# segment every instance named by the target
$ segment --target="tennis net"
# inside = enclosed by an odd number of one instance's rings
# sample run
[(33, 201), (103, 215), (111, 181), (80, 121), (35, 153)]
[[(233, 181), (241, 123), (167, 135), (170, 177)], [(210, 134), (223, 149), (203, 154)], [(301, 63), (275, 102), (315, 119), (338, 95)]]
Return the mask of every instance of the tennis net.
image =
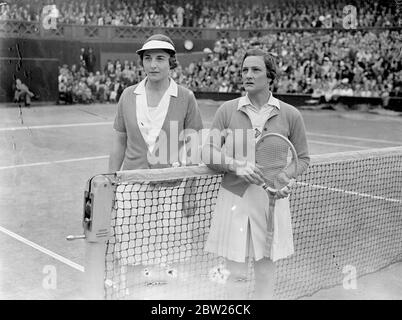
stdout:
[[(87, 194), (92, 203), (89, 225), (85, 226), (87, 238), (87, 257), (86, 272), (100, 292), (98, 296), (108, 299), (225, 299), (224, 284), (227, 276), (224, 259), (203, 251), (221, 182), (223, 177), (205, 167), (188, 167), (150, 170), (140, 170), (121, 172), (112, 177), (103, 176), (100, 180), (91, 182), (92, 190)], [(402, 158), (402, 147), (313, 156), (309, 168), (298, 180), (290, 198), (295, 253), (290, 257), (278, 261), (276, 270), (275, 297), (279, 299), (294, 299), (309, 295), (321, 289), (341, 284), (351, 271), (358, 277), (378, 270), (402, 259)], [(248, 273), (244, 280), (245, 297), (251, 297), (254, 285), (253, 264), (250, 260)]]

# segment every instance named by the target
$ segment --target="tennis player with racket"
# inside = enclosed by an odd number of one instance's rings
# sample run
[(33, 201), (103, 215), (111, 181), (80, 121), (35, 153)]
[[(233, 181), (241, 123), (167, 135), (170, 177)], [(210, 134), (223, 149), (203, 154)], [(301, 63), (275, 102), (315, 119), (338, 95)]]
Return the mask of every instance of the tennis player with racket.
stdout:
[(206, 245), (205, 250), (226, 258), (229, 275), (226, 284), (228, 299), (245, 299), (241, 294), (244, 285), (241, 280), (245, 278), (249, 258), (254, 259), (255, 283), (254, 299), (272, 299), (274, 294), (275, 261), (288, 257), (294, 253), (291, 217), (288, 197), (296, 178), (307, 168), (310, 161), (304, 124), (301, 114), (296, 108), (273, 97), (270, 86), (276, 77), (276, 65), (274, 56), (260, 49), (252, 49), (247, 51), (241, 65), (242, 79), (246, 95), (240, 98), (225, 102), (217, 111), (208, 137), (202, 151), (202, 160), (211, 168), (225, 173), (216, 204)]

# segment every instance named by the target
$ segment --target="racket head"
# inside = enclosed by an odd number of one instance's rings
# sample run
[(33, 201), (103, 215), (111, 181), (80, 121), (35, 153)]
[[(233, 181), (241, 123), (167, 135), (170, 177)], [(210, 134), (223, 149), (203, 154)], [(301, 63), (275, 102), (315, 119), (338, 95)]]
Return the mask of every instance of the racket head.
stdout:
[(259, 139), (256, 144), (256, 152), (255, 159), (256, 163), (263, 174), (265, 185), (269, 191), (276, 192), (290, 184), (286, 183), (281, 179), (280, 174), (284, 172), (289, 179), (296, 179), (298, 162), (296, 150), (291, 142), (285, 136), (275, 133), (268, 133)]

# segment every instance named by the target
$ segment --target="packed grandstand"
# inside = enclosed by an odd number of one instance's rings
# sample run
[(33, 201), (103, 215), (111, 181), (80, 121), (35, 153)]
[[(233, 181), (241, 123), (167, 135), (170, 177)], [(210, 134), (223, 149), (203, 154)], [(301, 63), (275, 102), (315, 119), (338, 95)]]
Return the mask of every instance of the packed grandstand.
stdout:
[(140, 0), (136, 1), (126, 0), (74, 0), (70, 1), (58, 0), (14, 0), (5, 2), (0, 11), (0, 20), (11, 19), (29, 21), (40, 21), (42, 5), (51, 4), (56, 4), (59, 11), (59, 23), (78, 24), (150, 27), (154, 26), (173, 27), (232, 28), (299, 28), (314, 27), (329, 28), (342, 26), (343, 8), (348, 5), (352, 5), (358, 8), (357, 17), (357, 22), (360, 27), (383, 27), (398, 26), (399, 22), (398, 9), (394, 0), (369, 1), (363, 0), (324, 0), (320, 1), (304, 0), (300, 1), (290, 0), (254, 1), (250, 5), (250, 1), (236, 0)]
[[(255, 1), (226, 0), (220, 1), (181, 0), (167, 1), (156, 0), (120, 1), (107, 0), (67, 1), (21, 1), (10, 1), (0, 7), (0, 20), (40, 21), (42, 5), (56, 4), (58, 11), (57, 23), (102, 26), (164, 27), (179, 28), (188, 27), (222, 29), (262, 29), (279, 28), (274, 32), (258, 37), (217, 38), (214, 47), (205, 48), (203, 58), (172, 70), (172, 78), (196, 92), (241, 92), (241, 77), (239, 65), (246, 49), (257, 46), (266, 49), (276, 56), (279, 68), (279, 76), (272, 91), (283, 94), (309, 94), (316, 98), (322, 96), (329, 101), (333, 96), (386, 97), (402, 97), (402, 74), (400, 14), (396, 1), (335, 0), (315, 1), (308, 0), (298, 1), (291, 0)], [(67, 97), (67, 102), (115, 102), (124, 88), (141, 80), (144, 74), (136, 61), (110, 60), (104, 65), (94, 69), (85, 59), (87, 47), (74, 65), (62, 64), (59, 69), (59, 91)], [(356, 19), (359, 30), (340, 29), (344, 15), (344, 8), (349, 5), (358, 7)]]

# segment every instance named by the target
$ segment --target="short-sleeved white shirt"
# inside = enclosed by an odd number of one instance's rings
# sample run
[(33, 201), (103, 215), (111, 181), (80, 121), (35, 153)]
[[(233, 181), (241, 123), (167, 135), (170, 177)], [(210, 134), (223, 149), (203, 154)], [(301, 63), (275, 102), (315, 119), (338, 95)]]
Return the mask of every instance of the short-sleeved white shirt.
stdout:
[(149, 107), (145, 90), (146, 78), (138, 84), (135, 90), (136, 96), (136, 107), (137, 105), (136, 113), (138, 126), (151, 154), (158, 136), (162, 127), (167, 114), (171, 96), (177, 97), (178, 93), (177, 83), (172, 79), (170, 79), (170, 85), (161, 99), (157, 107)]

